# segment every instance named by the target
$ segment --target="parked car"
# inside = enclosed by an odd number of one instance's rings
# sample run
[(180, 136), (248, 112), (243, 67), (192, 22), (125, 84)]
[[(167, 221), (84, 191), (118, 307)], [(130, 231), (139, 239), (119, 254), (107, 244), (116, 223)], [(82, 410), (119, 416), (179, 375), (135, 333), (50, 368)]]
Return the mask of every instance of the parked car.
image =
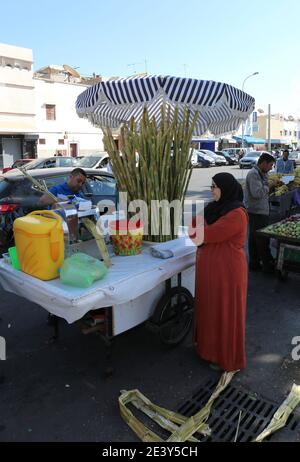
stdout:
[(295, 167), (300, 165), (300, 151), (294, 151), (289, 154), (289, 159), (290, 159), (294, 161), (294, 165)]
[(239, 161), (239, 165), (241, 169), (246, 168), (251, 168), (256, 165), (261, 154), (265, 153), (269, 154), (269, 152), (265, 151), (250, 151)]
[(213, 159), (204, 158), (198, 151), (194, 151), (192, 155), (191, 161), (192, 167), (207, 168), (212, 166)]
[(25, 169), (28, 170), (45, 168), (66, 167), (76, 167), (78, 162), (77, 158), (60, 156), (52, 156), (54, 157), (36, 159), (30, 162), (25, 165)]
[(201, 150), (198, 152), (203, 153), (210, 157), (214, 160), (216, 165), (227, 165), (227, 163), (226, 159), (222, 156), (216, 154), (212, 151), (208, 150)]
[(206, 154), (203, 151), (195, 150), (193, 152), (194, 154), (192, 155), (195, 155), (197, 153), (198, 156), (202, 156), (200, 157), (210, 162), (210, 167), (215, 166), (215, 160), (210, 156)]
[(105, 152), (101, 152), (88, 156), (84, 156), (80, 158), (77, 162), (76, 166), (82, 168), (80, 167), (87, 168), (91, 168), (98, 169), (107, 168), (107, 167), (109, 160), (109, 155)]
[(224, 157), (229, 165), (234, 165), (238, 163), (238, 162), (235, 157), (235, 156), (232, 155), (232, 156), (225, 152), (221, 151), (215, 151), (216, 154)]
[(253, 149), (243, 147), (245, 148), (230, 148), (224, 149), (222, 150), (223, 154), (224, 152), (228, 154), (232, 157), (233, 157), (238, 161), (248, 153), (252, 151), (253, 151)]
[[(44, 208), (38, 203), (42, 193), (38, 191), (31, 181), (20, 172), (16, 170), (12, 170), (6, 174), (0, 176), (0, 253), (6, 252), (9, 247), (13, 245), (13, 221), (17, 218), (27, 214), (32, 211)], [(101, 200), (111, 200), (117, 203), (117, 196), (116, 183), (114, 177), (109, 173), (102, 171), (96, 172), (92, 169), (84, 169), (87, 174), (87, 180), (82, 189), (85, 198), (91, 200), (95, 205)], [(30, 173), (33, 178), (44, 181), (48, 189), (66, 181), (68, 176), (74, 168), (52, 168), (50, 169), (34, 169)]]
[(5, 167), (2, 169), (2, 173), (6, 173), (11, 170), (19, 167), (29, 163), (32, 161), (36, 160), (35, 159), (27, 158), (25, 159), (18, 159), (13, 163), (11, 167)]

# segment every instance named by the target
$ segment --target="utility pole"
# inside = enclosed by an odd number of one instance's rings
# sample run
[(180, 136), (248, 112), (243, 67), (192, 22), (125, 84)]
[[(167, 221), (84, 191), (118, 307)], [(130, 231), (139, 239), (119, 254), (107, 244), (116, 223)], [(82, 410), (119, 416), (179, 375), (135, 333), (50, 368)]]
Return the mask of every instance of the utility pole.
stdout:
[[(251, 74), (246, 77), (243, 82), (242, 87), (242, 91), (244, 91), (244, 87), (245, 83), (250, 77), (255, 76), (259, 74), (259, 72), (255, 72)], [(242, 148), (244, 148), (244, 135), (245, 123), (243, 120), (242, 125)]]
[(271, 154), (271, 106), (272, 105), (268, 104), (268, 150)]

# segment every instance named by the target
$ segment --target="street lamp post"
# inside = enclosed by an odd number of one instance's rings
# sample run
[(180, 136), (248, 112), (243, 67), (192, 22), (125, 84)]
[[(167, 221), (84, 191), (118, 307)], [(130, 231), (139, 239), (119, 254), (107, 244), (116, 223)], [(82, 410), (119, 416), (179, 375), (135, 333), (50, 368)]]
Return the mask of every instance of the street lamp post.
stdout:
[[(242, 91), (244, 91), (244, 86), (246, 81), (251, 77), (259, 74), (259, 72), (255, 72), (251, 74), (246, 77), (243, 82), (242, 87)], [(244, 147), (244, 127), (245, 125), (243, 120), (242, 127), (242, 150)]]

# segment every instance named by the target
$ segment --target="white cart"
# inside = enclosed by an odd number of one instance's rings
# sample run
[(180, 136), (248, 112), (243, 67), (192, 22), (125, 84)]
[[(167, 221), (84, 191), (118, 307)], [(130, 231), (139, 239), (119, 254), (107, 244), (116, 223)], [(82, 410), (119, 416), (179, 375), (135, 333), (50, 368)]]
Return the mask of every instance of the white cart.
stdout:
[[(112, 256), (112, 266), (104, 279), (95, 283), (88, 289), (75, 288), (61, 284), (60, 280), (43, 281), (16, 270), (2, 258), (0, 262), (0, 282), (4, 289), (38, 304), (52, 314), (51, 318), (55, 329), (54, 339), (58, 337), (59, 318), (63, 318), (69, 323), (80, 322), (83, 333), (98, 332), (104, 339), (108, 348), (109, 355), (111, 340), (118, 335), (146, 321), (149, 328), (157, 334), (163, 343), (170, 345), (175, 345), (181, 342), (190, 330), (192, 317), (195, 273), (195, 263), (196, 247), (192, 245), (190, 239), (183, 238), (168, 242), (168, 248), (172, 250), (174, 256), (167, 259), (156, 258), (151, 255), (149, 243), (145, 245), (140, 255), (125, 257)], [(104, 318), (103, 323), (89, 328), (84, 327), (83, 320), (89, 312), (103, 308)], [(88, 241), (86, 245), (86, 253), (97, 255), (97, 249), (94, 241)]]

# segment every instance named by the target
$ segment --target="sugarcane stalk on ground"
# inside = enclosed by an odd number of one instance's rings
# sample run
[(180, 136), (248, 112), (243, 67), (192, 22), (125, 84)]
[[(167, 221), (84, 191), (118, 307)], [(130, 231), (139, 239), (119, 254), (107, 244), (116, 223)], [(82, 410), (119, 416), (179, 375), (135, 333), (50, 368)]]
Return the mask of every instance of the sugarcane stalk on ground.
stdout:
[(160, 442), (164, 441), (161, 437), (148, 428), (134, 416), (132, 412), (127, 408), (127, 404), (131, 403), (138, 409), (142, 411), (164, 429), (169, 431), (171, 434), (167, 441), (174, 442), (198, 441), (193, 435), (198, 432), (206, 435), (210, 435), (210, 429), (206, 423), (210, 414), (211, 408), (214, 402), (225, 389), (228, 385), (237, 371), (232, 372), (225, 372), (221, 377), (214, 391), (205, 406), (195, 415), (189, 418), (161, 407), (154, 404), (137, 390), (123, 391), (119, 399), (120, 412), (123, 419), (137, 435), (142, 441), (153, 442)]
[(257, 436), (254, 442), (261, 442), (267, 437), (281, 428), (284, 427), (290, 415), (299, 403), (300, 401), (300, 385), (293, 384), (291, 392), (275, 413), (271, 421), (265, 430), (261, 434)]

